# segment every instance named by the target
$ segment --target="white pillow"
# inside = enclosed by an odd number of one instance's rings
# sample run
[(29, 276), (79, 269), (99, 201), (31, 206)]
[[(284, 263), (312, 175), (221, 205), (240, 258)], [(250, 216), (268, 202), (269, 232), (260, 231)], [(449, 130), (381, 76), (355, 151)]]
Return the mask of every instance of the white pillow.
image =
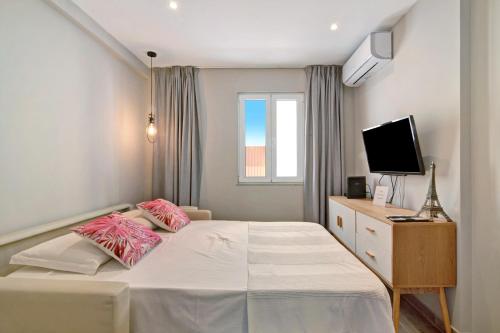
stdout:
[(136, 217), (132, 218), (129, 218), (133, 221), (137, 223), (142, 225), (151, 230), (153, 230), (157, 228), (157, 226), (144, 217)]
[(11, 257), (10, 264), (33, 266), (57, 270), (93, 275), (96, 273), (99, 266), (108, 261), (111, 257), (89, 242), (86, 241), (74, 233), (71, 233), (66, 235), (55, 238), (18, 253)]
[(141, 217), (142, 213), (139, 209), (134, 209), (132, 210), (131, 210), (121, 213), (122, 215), (127, 217), (131, 219), (131, 218), (140, 217)]
[(157, 226), (146, 218), (147, 217), (143, 216), (141, 210), (137, 209), (133, 210), (130, 210), (121, 214), (127, 217), (133, 221), (146, 227), (151, 230), (153, 230), (157, 228)]

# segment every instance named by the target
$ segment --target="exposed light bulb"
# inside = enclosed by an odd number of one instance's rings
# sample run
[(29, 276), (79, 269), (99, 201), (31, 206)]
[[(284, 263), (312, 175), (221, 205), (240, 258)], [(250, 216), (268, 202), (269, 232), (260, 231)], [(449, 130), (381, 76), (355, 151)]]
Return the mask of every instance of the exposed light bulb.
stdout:
[(152, 143), (155, 142), (156, 137), (157, 133), (157, 129), (154, 123), (155, 122), (150, 122), (146, 130), (148, 141)]
[(175, 1), (171, 1), (169, 2), (169, 6), (172, 10), (176, 10), (178, 7), (178, 3)]
[(339, 28), (338, 24), (336, 23), (332, 23), (330, 27), (330, 30), (335, 31)]

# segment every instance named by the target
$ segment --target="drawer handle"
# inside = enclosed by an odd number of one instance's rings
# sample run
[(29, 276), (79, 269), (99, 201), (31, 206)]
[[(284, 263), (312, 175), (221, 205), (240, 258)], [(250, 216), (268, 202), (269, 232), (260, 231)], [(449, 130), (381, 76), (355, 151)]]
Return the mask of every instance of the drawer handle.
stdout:
[(366, 227), (366, 230), (372, 233), (375, 233), (375, 229), (369, 228), (371, 227)]
[(367, 255), (371, 258), (375, 258), (375, 255), (371, 252), (367, 250), (366, 252), (365, 250), (366, 255)]
[(341, 216), (337, 216), (337, 225), (338, 227), (343, 228), (343, 221)]

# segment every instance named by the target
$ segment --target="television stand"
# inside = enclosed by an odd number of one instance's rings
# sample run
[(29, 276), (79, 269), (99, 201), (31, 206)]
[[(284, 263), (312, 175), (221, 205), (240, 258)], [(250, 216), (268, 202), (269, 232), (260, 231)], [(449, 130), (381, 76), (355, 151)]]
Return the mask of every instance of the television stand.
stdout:
[(445, 220), (435, 220), (431, 222), (393, 222), (386, 217), (395, 215), (414, 216), (416, 212), (409, 210), (396, 208), (392, 206), (386, 207), (374, 206), (370, 200), (362, 199), (349, 199), (339, 196), (329, 197), (329, 224), (328, 228), (337, 239), (381, 279), (393, 292), (393, 317), (396, 333), (399, 327), (400, 294), (411, 294), (434, 293), (439, 296), (445, 331), (451, 333), (451, 328), (445, 292), (445, 287), (456, 287), (456, 224)]

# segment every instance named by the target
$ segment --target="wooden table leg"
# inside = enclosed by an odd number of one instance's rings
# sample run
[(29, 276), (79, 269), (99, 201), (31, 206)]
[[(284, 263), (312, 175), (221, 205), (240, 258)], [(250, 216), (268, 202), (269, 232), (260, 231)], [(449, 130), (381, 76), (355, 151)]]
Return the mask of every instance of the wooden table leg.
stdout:
[(440, 289), (439, 287), (439, 295), (441, 310), (446, 333), (451, 333), (451, 326), (450, 322), (448, 309), (445, 291), (445, 289), (441, 287)]
[(395, 331), (395, 333), (398, 333), (399, 327), (400, 307), (400, 289), (398, 288), (394, 288), (393, 291), (393, 319)]

